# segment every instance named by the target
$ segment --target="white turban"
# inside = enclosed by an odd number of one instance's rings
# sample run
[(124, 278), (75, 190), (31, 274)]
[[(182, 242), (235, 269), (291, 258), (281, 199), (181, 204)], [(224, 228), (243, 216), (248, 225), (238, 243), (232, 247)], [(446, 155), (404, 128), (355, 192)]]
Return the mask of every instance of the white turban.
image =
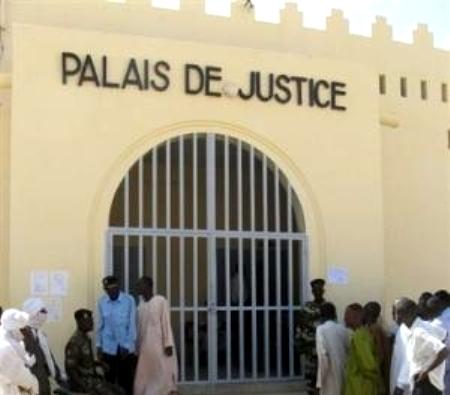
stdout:
[(19, 310), (13, 309), (8, 309), (3, 312), (1, 319), (1, 324), (4, 330), (8, 331), (12, 331), (21, 329), (28, 325), (29, 318), (29, 314), (26, 313)]
[(29, 298), (24, 302), (22, 306), (24, 311), (32, 316), (38, 314), (41, 310), (46, 308), (46, 306), (43, 300), (39, 298)]

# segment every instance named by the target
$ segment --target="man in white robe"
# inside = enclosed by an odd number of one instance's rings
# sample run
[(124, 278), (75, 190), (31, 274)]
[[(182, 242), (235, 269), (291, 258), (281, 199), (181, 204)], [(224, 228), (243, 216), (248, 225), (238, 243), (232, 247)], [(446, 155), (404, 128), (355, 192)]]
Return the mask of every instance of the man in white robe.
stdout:
[[(444, 385), (445, 359), (449, 353), (443, 342), (446, 336), (446, 331), (425, 321), (421, 320), (418, 316), (418, 307), (415, 302), (407, 298), (401, 298), (397, 304), (395, 313), (397, 324), (407, 327), (407, 336), (406, 353), (407, 369), (402, 369), (401, 376), (405, 376), (401, 379), (401, 383), (409, 380), (413, 395), (424, 395), (443, 394)], [(404, 395), (404, 389), (397, 387), (394, 391), (394, 395)]]
[(34, 355), (36, 359), (36, 363), (31, 370), (33, 374), (38, 378), (40, 395), (51, 394), (51, 386), (56, 387), (56, 383), (62, 383), (64, 377), (53, 356), (49, 346), (47, 337), (42, 328), (47, 320), (48, 313), (47, 308), (43, 300), (39, 298), (29, 298), (23, 303), (22, 307), (23, 311), (29, 314), (29, 319), (27, 331), (25, 333), (24, 343), (26, 349), (29, 354)]
[(177, 380), (178, 372), (176, 352), (170, 321), (170, 309), (166, 299), (162, 296), (153, 294), (153, 282), (151, 278), (144, 277), (139, 280), (138, 287), (138, 291), (143, 299), (138, 308), (138, 329), (137, 344), (138, 362), (134, 385), (134, 395), (169, 395), (177, 392)]
[[(447, 336), (445, 340), (446, 346), (450, 352), (450, 294), (444, 290), (440, 290), (434, 295), (439, 299), (441, 303), (441, 307), (439, 316), (431, 323), (434, 325), (443, 328), (447, 332)], [(450, 395), (450, 356), (446, 360), (445, 384), (445, 388), (444, 395)]]
[(37, 395), (39, 390), (37, 380), (31, 372), (28, 367), (32, 365), (33, 361), (25, 351), (22, 341), (22, 333), (19, 331), (27, 325), (29, 317), (26, 313), (13, 309), (9, 309), (4, 311), (1, 318), (0, 337), (0, 395), (18, 395), (25, 393), (32, 395)]
[(349, 346), (349, 331), (342, 325), (337, 323), (336, 309), (332, 303), (326, 302), (320, 308), (321, 322), (316, 331), (316, 346), (318, 359), (317, 386), (321, 395), (337, 395), (341, 394), (344, 379), (345, 369)]
[(402, 389), (404, 395), (411, 395), (411, 390), (410, 388), (407, 355), (407, 350), (406, 350), (408, 338), (408, 331), (406, 325), (401, 325), (398, 329), (395, 337), (391, 362), (390, 379), (390, 395), (394, 394), (395, 389), (398, 388)]
[(41, 298), (29, 298), (23, 303), (22, 310), (30, 315), (28, 326), (30, 327), (33, 334), (38, 341), (45, 357), (46, 364), (51, 377), (56, 381), (58, 381), (65, 377), (59, 377), (62, 373), (57, 365), (50, 349), (47, 336), (42, 329), (48, 318), (48, 310), (46, 305)]
[[(397, 329), (394, 341), (391, 361), (390, 376), (390, 390), (389, 394), (393, 395), (396, 388), (402, 389), (404, 395), (411, 395), (411, 391), (409, 383), (409, 375), (406, 349), (408, 337), (408, 331), (406, 325), (400, 325)], [(395, 322), (397, 304), (401, 301), (398, 298), (393, 304), (392, 315)]]

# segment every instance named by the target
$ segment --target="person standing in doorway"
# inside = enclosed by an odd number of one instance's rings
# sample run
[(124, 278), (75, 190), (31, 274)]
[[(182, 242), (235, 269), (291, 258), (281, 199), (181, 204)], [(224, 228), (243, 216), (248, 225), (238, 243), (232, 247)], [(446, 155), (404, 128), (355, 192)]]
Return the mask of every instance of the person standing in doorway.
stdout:
[(316, 338), (316, 329), (320, 323), (320, 308), (326, 301), (324, 297), (325, 289), (325, 280), (321, 279), (313, 279), (310, 283), (313, 300), (306, 303), (299, 313), (299, 325), (297, 329), (297, 335), (300, 354), (305, 355), (305, 376), (308, 383), (310, 394), (316, 394), (317, 370), (317, 357), (315, 340)]
[(326, 302), (320, 307), (321, 320), (322, 324), (318, 326), (316, 333), (316, 344), (318, 360), (317, 385), (320, 395), (339, 395), (341, 394), (349, 345), (349, 331), (342, 325), (337, 323), (336, 307), (331, 303)]
[(98, 315), (98, 323), (96, 337), (97, 354), (99, 359), (107, 364), (108, 368), (105, 377), (110, 383), (119, 385), (125, 390), (128, 395), (132, 395), (132, 388), (134, 376), (135, 358), (136, 328), (136, 308), (135, 301), (133, 297), (120, 291), (118, 279), (113, 276), (106, 276), (102, 282), (105, 293), (99, 300), (97, 305)]
[(143, 277), (139, 280), (137, 288), (142, 300), (138, 308), (138, 362), (136, 376), (134, 386), (134, 395), (167, 395), (177, 393), (178, 366), (175, 347), (170, 318), (170, 308), (166, 299), (160, 295), (154, 295), (153, 290), (153, 280), (149, 277)]

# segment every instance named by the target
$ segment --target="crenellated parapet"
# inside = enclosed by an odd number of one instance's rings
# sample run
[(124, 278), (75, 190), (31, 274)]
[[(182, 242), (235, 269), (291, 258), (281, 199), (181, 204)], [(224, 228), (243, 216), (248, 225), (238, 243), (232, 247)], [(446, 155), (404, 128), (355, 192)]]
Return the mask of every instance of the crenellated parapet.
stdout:
[[(24, 10), (39, 7), (42, 15), (42, 8), (51, 13), (56, 12), (58, 8), (64, 8), (66, 17), (72, 9), (78, 12), (87, 12), (97, 10), (99, 7), (110, 12), (116, 12), (129, 15), (134, 11), (144, 12), (148, 14), (149, 22), (153, 22), (153, 18), (164, 14), (171, 15), (177, 22), (180, 18), (188, 18), (195, 15), (197, 19), (201, 19), (206, 27), (213, 16), (206, 14), (206, 0), (180, 0), (180, 10), (165, 9), (153, 6), (150, 0), (78, 0), (72, 3), (65, 0), (42, 0), (38, 2), (30, 2), (22, 0), (9, 0), (8, 7), (19, 8), (22, 15)], [(292, 28), (293, 32), (301, 29), (316, 30), (303, 26), (303, 14), (298, 8), (296, 3), (288, 1), (283, 8), (279, 10), (277, 26), (284, 30)], [(225, 25), (233, 27), (235, 23), (250, 22), (265, 25), (272, 25), (271, 23), (261, 22), (256, 22), (254, 8), (245, 5), (245, 0), (235, 0), (230, 3), (230, 16), (218, 17), (228, 21)], [(333, 34), (349, 34), (349, 22), (342, 11), (334, 9), (326, 19), (326, 32)], [(366, 39), (387, 39), (392, 40), (392, 28), (383, 17), (377, 17), (372, 27), (372, 36)], [(433, 35), (429, 31), (427, 25), (419, 24), (414, 32), (414, 45), (433, 47)], [(103, 16), (99, 14), (94, 17), (101, 25)], [(8, 18), (2, 17), (3, 22), (9, 23)], [(217, 20), (218, 16), (216, 14), (213, 18)], [(4, 8), (0, 11), (5, 13)]]
[(419, 24), (413, 34), (414, 40), (414, 44), (420, 47), (425, 47), (432, 48), (434, 44), (433, 39), (433, 34), (428, 30), (428, 26), (425, 24)]
[[(215, 33), (207, 30), (213, 23), (218, 23), (220, 28), (231, 30), (243, 25), (253, 24), (257, 29), (262, 28), (272, 32), (275, 37), (278, 30), (287, 31), (292, 30), (292, 34), (304, 30), (314, 33), (327, 33), (341, 35), (347, 35), (349, 39), (356, 38), (363, 38), (367, 40), (393, 40), (392, 28), (384, 17), (377, 17), (372, 26), (372, 37), (365, 37), (349, 34), (349, 22), (342, 11), (334, 9), (326, 19), (326, 31), (304, 27), (303, 16), (296, 3), (288, 1), (283, 8), (279, 10), (278, 23), (256, 22), (254, 8), (245, 5), (245, 0), (235, 0), (230, 3), (230, 16), (213, 16), (206, 14), (206, 0), (180, 0), (180, 10), (175, 10), (162, 8), (153, 6), (151, 0), (78, 0), (72, 3), (65, 0), (42, 0), (38, 2), (32, 2), (21, 0), (9, 0), (7, 7), (18, 10), (11, 15), (28, 19), (27, 14), (38, 22), (41, 17), (44, 23), (53, 19), (56, 23), (58, 13), (61, 18), (58, 22), (62, 23), (72, 12), (90, 17), (79, 20), (80, 29), (84, 27), (88, 20), (97, 22), (99, 28), (107, 23), (106, 19), (112, 19), (129, 18), (135, 12), (147, 15), (149, 32), (160, 17), (164, 16), (165, 23), (173, 22), (172, 29), (180, 28), (179, 21), (184, 20), (185, 24), (189, 24), (190, 18), (195, 17), (195, 30), (205, 28), (205, 41), (213, 40)], [(426, 25), (419, 24), (413, 34), (415, 41), (411, 44), (400, 43), (411, 46), (416, 46), (421, 49), (425, 47), (433, 48), (433, 36)], [(11, 21), (10, 15), (4, 15), (0, 18), (7, 26)], [(55, 18), (45, 17), (43, 11), (44, 7), (49, 15), (53, 14)], [(108, 12), (103, 14), (96, 12), (100, 9)], [(10, 14), (4, 8), (0, 12)], [(38, 8), (40, 12), (32, 12)], [(276, 42), (276, 37), (271, 41)]]
[(284, 8), (280, 10), (280, 24), (285, 28), (290, 28), (294, 30), (299, 29), (303, 26), (303, 15), (298, 9), (296, 3), (287, 2)]
[(348, 21), (344, 16), (343, 11), (335, 9), (333, 9), (330, 16), (326, 19), (326, 27), (327, 31), (331, 34), (349, 34), (349, 25)]
[[(0, 10), (0, 20), (4, 30), (2, 36), (5, 49), (0, 62), (2, 72), (10, 70), (11, 49), (10, 40), (12, 22), (38, 24), (85, 30), (97, 30), (115, 33), (162, 37), (173, 39), (282, 52), (297, 53), (305, 56), (343, 60), (366, 64), (382, 75), (388, 93), (393, 87), (398, 91), (400, 78), (415, 79), (408, 92), (414, 92), (422, 80), (436, 80), (440, 84), (450, 82), (450, 51), (434, 48), (433, 35), (426, 25), (419, 24), (413, 33), (413, 43), (404, 43), (393, 40), (393, 28), (384, 17), (377, 17), (373, 23), (370, 38), (350, 33), (349, 22), (342, 11), (334, 9), (326, 19), (326, 28), (322, 30), (306, 27), (303, 22), (303, 14), (295, 2), (287, 2), (279, 12), (279, 23), (258, 22), (255, 17), (255, 9), (242, 0), (230, 2), (228, 16), (211, 15), (206, 13), (206, 4), (204, 0), (180, 0), (180, 10), (166, 9), (153, 6), (150, 0), (42, 0), (38, 1), (8, 0)], [(441, 87), (442, 93), (448, 88)]]
[(376, 16), (376, 20), (372, 25), (372, 36), (376, 39), (385, 41), (392, 40), (392, 26), (388, 24), (386, 19), (387, 18), (378, 16), (377, 18)]

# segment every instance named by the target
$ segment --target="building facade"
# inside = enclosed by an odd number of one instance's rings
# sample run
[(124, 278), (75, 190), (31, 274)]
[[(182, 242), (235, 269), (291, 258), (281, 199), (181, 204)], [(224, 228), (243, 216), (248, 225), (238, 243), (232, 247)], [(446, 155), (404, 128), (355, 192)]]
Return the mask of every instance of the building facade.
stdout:
[(179, 11), (156, 9), (143, 0), (115, 3), (99, 0), (34, 2), (14, 0), (2, 3), (2, 33), (0, 131), (0, 301), (3, 306), (18, 305), (31, 294), (41, 294), (51, 307), (53, 320), (47, 328), (59, 356), (73, 328), (72, 312), (81, 307), (95, 308), (95, 299), (102, 293), (100, 279), (109, 272), (118, 275), (124, 289), (133, 293), (136, 279), (145, 273), (154, 277), (158, 291), (170, 298), (183, 382), (221, 382), (292, 379), (301, 374), (294, 343), (296, 312), (308, 294), (308, 279), (331, 276), (326, 295), (342, 309), (348, 302), (378, 300), (388, 307), (397, 296), (417, 296), (423, 291), (450, 287), (450, 53), (433, 48), (432, 36), (424, 25), (417, 28), (412, 45), (392, 41), (391, 27), (380, 17), (374, 22), (371, 38), (349, 34), (347, 21), (339, 11), (332, 12), (324, 32), (303, 27), (301, 13), (290, 3), (280, 12), (280, 24), (257, 23), (250, 11), (233, 2), (230, 18), (204, 14), (202, 1), (182, 1)]

